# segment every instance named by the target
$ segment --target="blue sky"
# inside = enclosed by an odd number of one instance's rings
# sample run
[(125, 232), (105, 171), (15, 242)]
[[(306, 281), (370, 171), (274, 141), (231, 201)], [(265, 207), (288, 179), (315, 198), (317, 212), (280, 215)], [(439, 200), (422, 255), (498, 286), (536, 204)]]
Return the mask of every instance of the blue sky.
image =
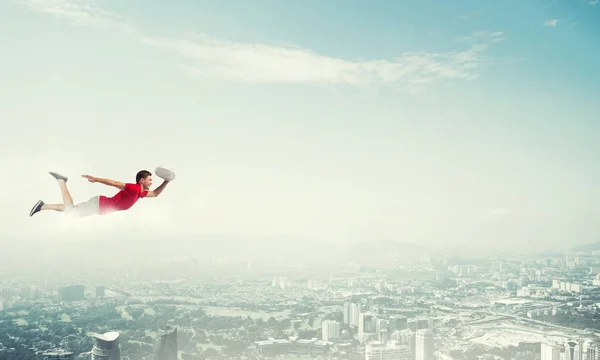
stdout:
[[(12, 177), (4, 217), (10, 220), (4, 231), (10, 236), (39, 236), (74, 237), (120, 232), (134, 237), (156, 232), (190, 234), (231, 233), (242, 236), (284, 234), (338, 242), (381, 238), (437, 245), (479, 243), (483, 245), (528, 244), (532, 247), (560, 247), (597, 240), (600, 234), (597, 183), (598, 125), (600, 4), (589, 1), (353, 1), (235, 1), (154, 1), (76, 0), (9, 0), (0, 2), (1, 99), (0, 114), (9, 123), (0, 134), (2, 157)], [(174, 167), (179, 177), (160, 198), (145, 201), (126, 213), (71, 222), (53, 213), (27, 218), (28, 210), (40, 197), (48, 202), (59, 201), (59, 192), (46, 171), (54, 169), (71, 174), (70, 187), (77, 202), (114, 191), (77, 179), (83, 173), (126, 181), (140, 168), (154, 169), (159, 163)]]

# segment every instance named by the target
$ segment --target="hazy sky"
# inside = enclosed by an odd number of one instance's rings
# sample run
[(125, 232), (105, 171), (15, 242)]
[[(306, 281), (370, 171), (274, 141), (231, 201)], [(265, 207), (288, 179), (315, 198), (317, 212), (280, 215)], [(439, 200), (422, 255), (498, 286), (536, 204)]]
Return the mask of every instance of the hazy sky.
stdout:
[[(171, 234), (226, 234), (245, 235), (282, 234), (340, 242), (361, 239), (393, 239), (424, 244), (480, 243), (531, 244), (548, 247), (600, 240), (599, 142), (600, 136), (600, 4), (598, 0), (546, 1), (424, 1), (393, 0), (387, 1), (161, 0), (0, 0), (0, 99), (2, 176), (2, 241), (23, 236), (73, 239)], [(58, 213), (44, 212), (29, 219), (28, 212), (36, 201), (60, 202), (59, 188), (47, 171), (55, 170), (70, 174), (69, 186), (77, 202), (98, 194), (113, 195), (115, 190), (80, 178), (81, 173), (131, 182), (139, 169), (153, 170), (158, 165), (172, 166), (178, 177), (159, 198), (143, 200), (127, 212), (70, 221)]]

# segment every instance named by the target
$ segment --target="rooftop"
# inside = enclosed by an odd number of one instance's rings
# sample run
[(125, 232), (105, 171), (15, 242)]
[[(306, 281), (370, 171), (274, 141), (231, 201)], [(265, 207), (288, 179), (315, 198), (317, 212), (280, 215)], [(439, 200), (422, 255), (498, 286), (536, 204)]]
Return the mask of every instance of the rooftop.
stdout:
[(95, 334), (94, 337), (100, 340), (107, 341), (114, 341), (118, 338), (120, 334), (119, 333), (115, 331), (110, 331), (112, 332), (107, 332), (103, 334)]

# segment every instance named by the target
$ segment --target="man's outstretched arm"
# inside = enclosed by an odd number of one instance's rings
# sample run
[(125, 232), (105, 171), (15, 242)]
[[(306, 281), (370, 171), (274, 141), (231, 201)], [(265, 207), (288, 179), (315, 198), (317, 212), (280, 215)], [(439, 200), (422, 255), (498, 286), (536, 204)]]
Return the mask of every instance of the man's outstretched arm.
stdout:
[(145, 197), (156, 197), (161, 194), (163, 190), (164, 190), (168, 183), (168, 181), (164, 180), (162, 184), (155, 189), (148, 192), (147, 196)]
[(121, 190), (125, 188), (125, 183), (113, 180), (102, 178), (100, 178), (88, 175), (81, 175), (89, 181), (93, 183), (97, 182), (106, 185), (115, 187)]

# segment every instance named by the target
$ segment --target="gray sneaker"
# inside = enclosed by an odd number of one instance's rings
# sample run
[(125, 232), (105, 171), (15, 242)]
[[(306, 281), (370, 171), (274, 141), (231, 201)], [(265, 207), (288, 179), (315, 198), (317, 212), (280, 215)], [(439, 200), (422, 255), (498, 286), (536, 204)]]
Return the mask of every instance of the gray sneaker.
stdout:
[(60, 174), (56, 172), (48, 172), (57, 180), (62, 180), (66, 182), (68, 179), (68, 177)]
[(45, 204), (42, 200), (39, 200), (33, 207), (30, 212), (30, 217), (37, 213), (37, 212), (41, 211), (42, 206)]

